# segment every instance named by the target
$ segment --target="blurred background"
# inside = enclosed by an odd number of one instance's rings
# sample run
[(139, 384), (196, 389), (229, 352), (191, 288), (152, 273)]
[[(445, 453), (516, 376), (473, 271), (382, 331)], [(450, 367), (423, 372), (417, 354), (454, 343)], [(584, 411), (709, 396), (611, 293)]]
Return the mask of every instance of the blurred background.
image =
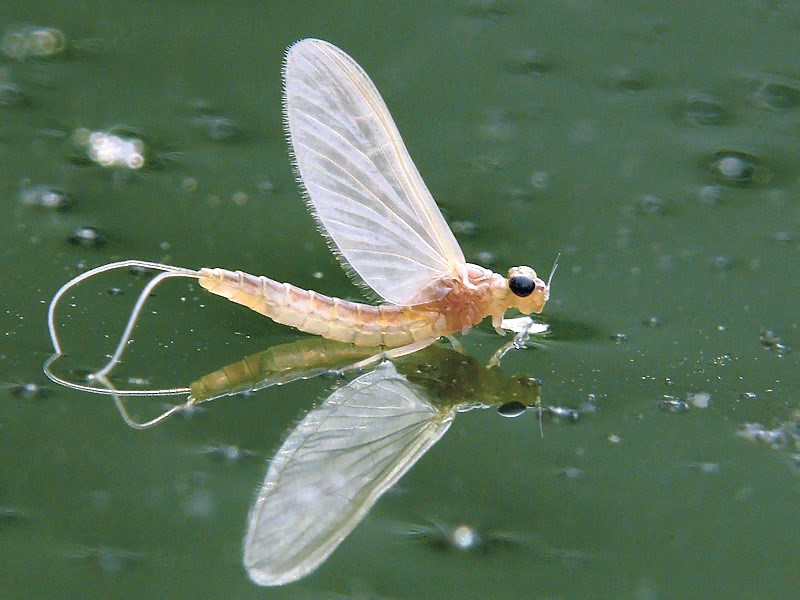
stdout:
[[(357, 2), (36, 2), (0, 6), (0, 184), (3, 290), (0, 360), (0, 567), (3, 598), (307, 598), (786, 598), (796, 592), (800, 485), (800, 372), (798, 368), (800, 267), (800, 7), (790, 2), (621, 2), (468, 0), (431, 3)], [(503, 361), (503, 371), (542, 378), (544, 404), (573, 409), (572, 418), (544, 419), (542, 437), (535, 414), (505, 420), (492, 410), (465, 413), (316, 573), (286, 588), (262, 589), (250, 583), (240, 561), (247, 512), (263, 478), (266, 463), (293, 424), (334, 389), (333, 379), (311, 379), (216, 403), (143, 432), (126, 428), (109, 399), (54, 387), (40, 371), (51, 350), (45, 320), (48, 301), (62, 283), (92, 266), (127, 258), (243, 270), (350, 300), (361, 298), (315, 230), (292, 175), (281, 120), (281, 61), (287, 45), (306, 36), (327, 39), (355, 57), (383, 94), (412, 156), (470, 260), (503, 272), (511, 265), (528, 264), (546, 275), (559, 251), (562, 257), (544, 316), (551, 333)], [(119, 385), (185, 386), (205, 373), (301, 335), (184, 282), (169, 282), (150, 301), (117, 379)], [(91, 281), (69, 295), (57, 316), (73, 371), (97, 369), (112, 350), (144, 277), (119, 271)], [(463, 339), (470, 354), (484, 363), (503, 342), (486, 323)], [(131, 410), (143, 419), (161, 411), (165, 399), (133, 400)], [(450, 534), (462, 524), (479, 540), (460, 548)]]

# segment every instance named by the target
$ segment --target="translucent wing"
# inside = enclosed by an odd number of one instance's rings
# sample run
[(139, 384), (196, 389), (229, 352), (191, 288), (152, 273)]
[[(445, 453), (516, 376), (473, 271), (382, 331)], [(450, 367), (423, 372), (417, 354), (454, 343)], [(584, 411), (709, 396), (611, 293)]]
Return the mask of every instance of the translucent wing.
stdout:
[(408, 305), (441, 299), (447, 289), (434, 283), (443, 275), (458, 277), (465, 262), (463, 253), (414, 165), (386, 106), (370, 78), (353, 59), (335, 46), (321, 40), (305, 39), (289, 47), (285, 64), (285, 113), (288, 133), (296, 164), (313, 213), (342, 256), (345, 269), (349, 266), (380, 296), (395, 304)]
[(386, 363), (335, 392), (318, 408), (309, 413), (291, 433), (271, 462), (262, 488), (249, 516), (244, 548), (244, 563), (252, 580), (261, 585), (280, 585), (299, 579), (319, 566), (357, 525), (383, 493), (393, 485), (449, 428), (456, 411), (439, 411), (424, 399), (425, 391), (399, 375), (391, 363)]

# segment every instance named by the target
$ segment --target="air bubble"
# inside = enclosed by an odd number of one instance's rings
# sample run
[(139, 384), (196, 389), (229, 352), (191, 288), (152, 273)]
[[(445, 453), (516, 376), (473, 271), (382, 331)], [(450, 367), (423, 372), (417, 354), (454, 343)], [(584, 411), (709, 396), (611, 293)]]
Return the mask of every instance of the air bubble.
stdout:
[(707, 163), (707, 167), (712, 174), (723, 183), (730, 185), (743, 186), (762, 183), (768, 180), (769, 176), (767, 170), (757, 157), (740, 151), (726, 150), (715, 153)]
[(76, 229), (73, 234), (68, 240), (71, 243), (75, 245), (87, 248), (99, 248), (107, 243), (107, 239), (104, 233), (95, 227), (89, 226), (83, 226)]
[(524, 404), (518, 401), (512, 401), (502, 405), (498, 408), (498, 412), (501, 416), (510, 418), (514, 418), (520, 416), (526, 412), (527, 408)]
[(52, 210), (63, 210), (71, 206), (72, 202), (68, 194), (64, 191), (54, 186), (42, 184), (31, 185), (29, 181), (22, 183), (20, 194), (20, 200), (22, 204)]
[(661, 320), (656, 316), (652, 316), (643, 320), (643, 325), (650, 328), (656, 328), (661, 326)]
[(426, 524), (415, 524), (407, 526), (402, 533), (405, 537), (421, 542), (433, 549), (444, 552), (449, 551), (456, 551), (477, 554), (485, 554), (502, 546), (517, 546), (524, 537), (514, 534), (487, 530), (483, 531), (473, 525), (466, 523), (460, 523), (453, 525), (430, 519)]
[(33, 383), (23, 383), (10, 386), (10, 392), (12, 396), (18, 399), (28, 401), (41, 400), (45, 399), (51, 395), (52, 391), (50, 388)]

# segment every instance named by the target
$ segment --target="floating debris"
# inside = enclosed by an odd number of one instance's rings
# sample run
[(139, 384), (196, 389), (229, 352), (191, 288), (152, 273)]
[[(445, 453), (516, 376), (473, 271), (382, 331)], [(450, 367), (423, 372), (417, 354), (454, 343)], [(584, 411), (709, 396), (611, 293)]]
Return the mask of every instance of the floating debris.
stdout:
[(661, 401), (659, 401), (658, 406), (661, 411), (670, 414), (682, 414), (688, 412), (690, 409), (690, 404), (673, 396), (668, 395), (664, 395)]
[(744, 423), (737, 433), (737, 434), (749, 441), (761, 443), (769, 446), (774, 449), (783, 449), (788, 447), (791, 439), (796, 447), (800, 445), (800, 432), (798, 432), (798, 424), (794, 422), (786, 422), (773, 429), (768, 429), (759, 422)]
[(775, 353), (779, 356), (783, 356), (791, 352), (791, 348), (784, 344), (779, 334), (773, 330), (765, 328), (762, 328), (760, 332), (760, 343), (762, 347)]
[(580, 419), (580, 411), (571, 408), (556, 406), (547, 406), (542, 408), (542, 412), (550, 416), (553, 421), (558, 422), (565, 421), (571, 423), (577, 423)]
[(620, 332), (613, 334), (610, 337), (611, 340), (619, 344), (624, 343), (628, 341), (628, 337), (627, 334)]
[(711, 397), (711, 393), (705, 392), (699, 392), (695, 393), (687, 393), (687, 403), (692, 406), (699, 408), (707, 408), (709, 405)]

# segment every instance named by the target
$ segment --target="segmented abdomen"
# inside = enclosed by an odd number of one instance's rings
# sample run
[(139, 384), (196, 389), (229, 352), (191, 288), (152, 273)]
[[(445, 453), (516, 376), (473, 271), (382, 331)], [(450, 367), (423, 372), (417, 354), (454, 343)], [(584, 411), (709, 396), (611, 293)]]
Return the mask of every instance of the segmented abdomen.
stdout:
[(212, 292), (241, 304), (280, 323), (294, 327), (302, 331), (334, 340), (366, 346), (398, 347), (415, 342), (438, 337), (450, 332), (439, 331), (443, 324), (438, 313), (404, 306), (372, 306), (329, 297), (285, 283), (280, 283), (263, 276), (259, 277), (238, 271), (234, 272), (222, 269), (200, 269), (199, 285)]

